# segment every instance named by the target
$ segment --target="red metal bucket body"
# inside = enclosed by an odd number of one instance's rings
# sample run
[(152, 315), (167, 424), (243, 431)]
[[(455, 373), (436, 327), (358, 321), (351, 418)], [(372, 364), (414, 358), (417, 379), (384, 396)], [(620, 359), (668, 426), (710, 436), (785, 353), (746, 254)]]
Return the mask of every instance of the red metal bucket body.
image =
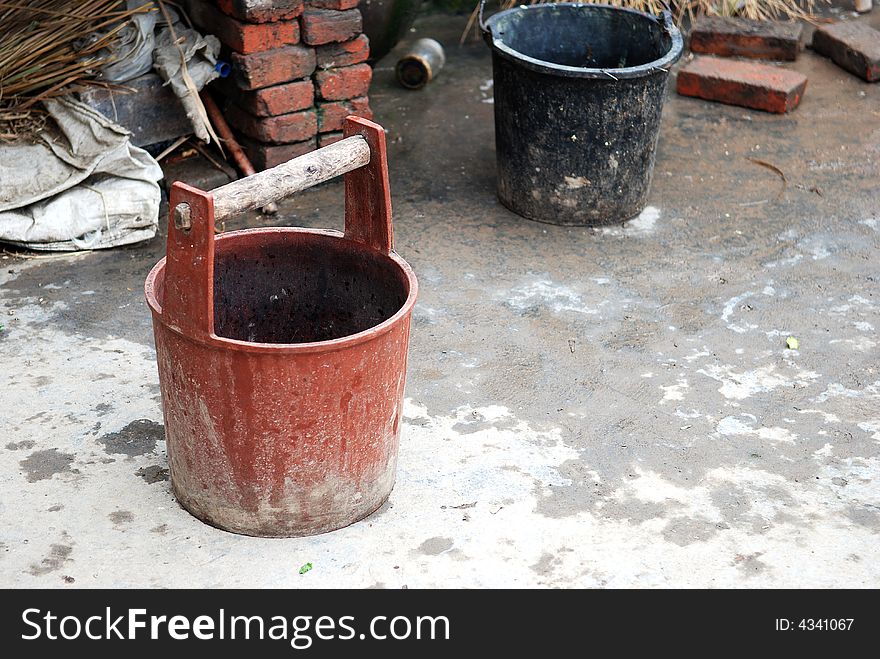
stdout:
[[(414, 274), (403, 260), (391, 254), (403, 280), (412, 281), (406, 303), (392, 318), (369, 330), (337, 340), (315, 343), (286, 345), (251, 343), (212, 336), (198, 342), (164, 323), (161, 306), (165, 260), (159, 263), (147, 279), (147, 296), (152, 312), (172, 488), (181, 504), (202, 520), (230, 531), (261, 536), (312, 535), (345, 526), (373, 512), (388, 498), (394, 483), (401, 420), (411, 313), (416, 291)], [(276, 239), (279, 230), (223, 234), (217, 241)]]
[[(193, 209), (193, 231), (185, 234), (169, 225), (168, 256), (153, 267), (144, 287), (152, 314), (172, 489), (182, 505), (199, 519), (226, 530), (251, 535), (277, 537), (316, 534), (346, 526), (372, 513), (389, 497), (395, 479), (411, 317), (418, 285), (411, 267), (391, 250), (389, 205), (383, 148), (376, 163), (384, 193), (361, 206), (388, 231), (357, 231), (358, 215), (350, 197), (365, 199), (356, 175), (346, 174), (346, 233), (290, 228), (252, 229), (213, 236), (213, 202), (209, 194), (176, 184), (170, 206), (187, 202)], [(278, 341), (275, 330), (330, 321), (315, 319), (312, 307), (288, 306), (271, 319), (274, 307), (265, 301), (274, 290), (300, 297), (302, 305), (323, 296), (326, 305), (339, 307), (348, 320), (333, 329), (340, 337), (304, 342)], [(255, 340), (241, 335), (259, 324), (269, 327)], [(345, 322), (361, 330), (344, 334)], [(382, 321), (369, 324), (373, 315)]]

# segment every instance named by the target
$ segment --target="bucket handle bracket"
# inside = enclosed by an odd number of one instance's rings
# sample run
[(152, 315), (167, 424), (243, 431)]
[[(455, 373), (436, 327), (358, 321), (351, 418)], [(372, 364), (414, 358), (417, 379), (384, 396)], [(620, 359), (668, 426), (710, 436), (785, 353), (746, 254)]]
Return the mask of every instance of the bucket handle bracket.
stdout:
[(187, 336), (202, 338), (212, 335), (214, 327), (213, 315), (214, 245), (215, 221), (213, 198), (211, 194), (178, 181), (173, 184), (169, 201), (169, 215), (162, 315), (170, 326)]
[(386, 255), (393, 250), (393, 235), (389, 177), (387, 161), (385, 130), (373, 122), (350, 115), (344, 125), (344, 138), (359, 136), (363, 137), (369, 147), (370, 157), (369, 163), (346, 173), (344, 178), (345, 194), (345, 238), (366, 245)]

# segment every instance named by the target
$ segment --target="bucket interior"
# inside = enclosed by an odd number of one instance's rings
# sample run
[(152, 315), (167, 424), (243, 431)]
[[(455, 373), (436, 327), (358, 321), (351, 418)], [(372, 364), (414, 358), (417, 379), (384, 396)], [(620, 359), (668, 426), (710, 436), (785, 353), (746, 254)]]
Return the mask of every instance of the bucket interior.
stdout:
[(405, 304), (409, 291), (408, 281), (400, 266), (389, 257), (338, 237), (300, 232), (273, 234), (253, 233), (216, 241), (214, 275), (214, 312), (215, 334), (221, 337), (251, 342), (291, 344), (332, 340), (358, 333), (380, 324), (394, 315)]
[(517, 8), (494, 16), (489, 21), (494, 39), (522, 55), (551, 64), (581, 68), (613, 69), (643, 66), (662, 58), (668, 53), (673, 42), (657, 21), (646, 15), (611, 7), (576, 5), (557, 5), (549, 4)]

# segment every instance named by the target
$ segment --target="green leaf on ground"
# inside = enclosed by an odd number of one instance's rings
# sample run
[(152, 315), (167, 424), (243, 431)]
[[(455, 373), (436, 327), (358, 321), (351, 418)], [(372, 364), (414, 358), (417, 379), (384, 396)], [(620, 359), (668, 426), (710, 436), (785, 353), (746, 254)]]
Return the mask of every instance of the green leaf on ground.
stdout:
[(299, 572), (300, 575), (304, 574), (308, 572), (313, 569), (313, 564), (310, 562), (306, 563), (300, 567)]

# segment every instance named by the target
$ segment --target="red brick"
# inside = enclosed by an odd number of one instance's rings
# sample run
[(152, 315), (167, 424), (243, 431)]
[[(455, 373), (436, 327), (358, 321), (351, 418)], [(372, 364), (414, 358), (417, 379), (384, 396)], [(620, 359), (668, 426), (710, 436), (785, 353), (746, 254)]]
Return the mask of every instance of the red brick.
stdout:
[(323, 69), (347, 66), (364, 62), (369, 58), (370, 50), (368, 37), (364, 34), (359, 36), (355, 39), (346, 42), (323, 45), (316, 48), (317, 66)]
[(295, 45), (248, 55), (232, 54), (231, 58), (235, 83), (242, 89), (249, 90), (262, 88), (308, 77), (315, 71), (316, 61), (314, 49), (299, 45)]
[(861, 22), (849, 21), (820, 27), (814, 32), (812, 44), (813, 50), (832, 59), (838, 66), (869, 82), (880, 81), (880, 32)]
[(318, 135), (318, 146), (323, 147), (328, 146), (343, 139), (343, 132), (333, 132), (331, 133), (324, 133)]
[(319, 103), (317, 107), (318, 132), (322, 133), (342, 130), (346, 116), (355, 115), (370, 120), (374, 117), (367, 97), (361, 97), (345, 101), (337, 101), (326, 103)]
[(270, 144), (265, 144), (243, 137), (241, 143), (247, 155), (256, 169), (263, 170), (282, 164), (292, 159), (313, 151), (317, 146), (317, 140), (313, 138), (300, 142), (274, 145)]
[(227, 14), (245, 22), (258, 23), (270, 22), (293, 19), (301, 15), (304, 8), (304, 0), (218, 0), (217, 4), (220, 10)]
[(801, 49), (802, 23), (794, 22), (765, 21), (711, 16), (702, 16), (697, 19), (691, 32), (690, 47), (693, 52), (712, 54), (722, 56), (737, 56), (758, 59), (783, 60), (792, 61), (796, 60)]
[(310, 45), (317, 45), (350, 40), (362, 32), (362, 19), (359, 10), (355, 9), (340, 11), (307, 8), (302, 15), (302, 30), (304, 42)]
[(705, 56), (697, 58), (679, 70), (677, 77), (677, 90), (679, 94), (776, 113), (784, 113), (792, 110), (800, 103), (808, 79), (800, 73), (778, 67), (738, 60), (732, 60)]
[(189, 2), (190, 16), (196, 26), (207, 32), (216, 36), (225, 45), (237, 53), (248, 54), (282, 47), (299, 43), (300, 39), (299, 25), (297, 21), (289, 21), (255, 24), (242, 22), (223, 13), (204, 2)]
[(226, 109), (226, 118), (230, 124), (252, 139), (265, 143), (277, 144), (298, 142), (310, 139), (316, 135), (317, 131), (316, 114), (314, 110), (310, 110), (272, 117), (256, 117), (230, 103)]
[(318, 71), (315, 75), (316, 89), (319, 97), (325, 100), (344, 100), (366, 95), (371, 81), (372, 73), (371, 67), (365, 63), (352, 66)]
[(307, 3), (310, 8), (336, 10), (349, 10), (357, 7), (360, 1), (361, 0), (307, 0)]
[(260, 117), (287, 114), (309, 108), (313, 105), (314, 97), (314, 88), (311, 80), (302, 80), (250, 91), (239, 90), (234, 83), (220, 84), (221, 91), (237, 105), (252, 114)]

